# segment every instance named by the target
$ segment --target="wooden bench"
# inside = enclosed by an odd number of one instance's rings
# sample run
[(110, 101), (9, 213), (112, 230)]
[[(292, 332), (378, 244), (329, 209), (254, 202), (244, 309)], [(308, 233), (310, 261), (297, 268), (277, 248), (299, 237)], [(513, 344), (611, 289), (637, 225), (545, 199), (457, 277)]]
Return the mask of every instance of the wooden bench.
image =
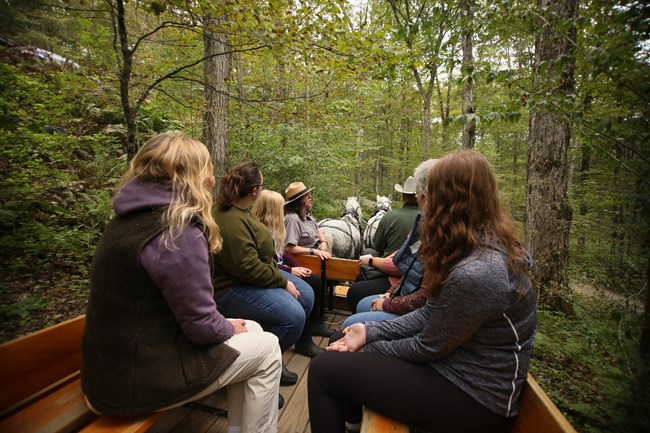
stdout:
[[(300, 255), (295, 257), (296, 261), (303, 267), (308, 268), (316, 275), (321, 277), (323, 294), (326, 295), (326, 289), (330, 281), (355, 281), (359, 271), (359, 265), (357, 260), (344, 259), (338, 258), (333, 258), (326, 260), (321, 260), (318, 256), (312, 255)], [(329, 310), (333, 310), (334, 298), (334, 289), (330, 288), (328, 295), (328, 306)], [(324, 312), (324, 303), (321, 303), (321, 317)]]
[[(516, 418), (508, 433), (576, 433), (576, 431), (529, 373), (521, 399), (520, 415)], [(318, 256), (295, 256), (301, 266), (309, 268), (317, 275), (321, 276), (323, 283), (321, 287), (325, 288), (327, 280), (333, 280), (354, 281), (359, 271), (359, 266), (356, 260), (333, 258), (322, 262)], [(364, 409), (361, 433), (408, 433), (410, 429), (406, 425), (365, 408)], [(329, 293), (330, 299), (329, 308), (332, 309), (333, 289)]]
[[(81, 342), (85, 321), (84, 315), (0, 345), (0, 433), (64, 433), (80, 431), (84, 433), (144, 433), (162, 417), (163, 412), (133, 417), (98, 416), (88, 409), (80, 386)], [(509, 433), (575, 433), (575, 430), (529, 374), (522, 396), (520, 415), (515, 421)], [(324, 279), (353, 281), (358, 271), (357, 260), (333, 259), (323, 262), (316, 256), (298, 256), (299, 263)], [(365, 409), (361, 432), (370, 433), (407, 433), (410, 429), (405, 425)]]
[[(529, 373), (521, 399), (520, 413), (508, 431), (510, 433), (577, 433), (573, 427), (537, 383)], [(391, 419), (365, 408), (364, 409), (361, 433), (409, 433), (409, 427), (402, 423)]]
[(0, 345), (0, 433), (63, 433), (80, 431), (84, 433), (114, 432), (119, 433), (136, 433), (145, 432), (162, 416), (162, 412), (142, 416), (122, 417), (99, 416), (90, 411), (86, 404), (80, 385), (81, 343), (85, 321), (84, 315)]

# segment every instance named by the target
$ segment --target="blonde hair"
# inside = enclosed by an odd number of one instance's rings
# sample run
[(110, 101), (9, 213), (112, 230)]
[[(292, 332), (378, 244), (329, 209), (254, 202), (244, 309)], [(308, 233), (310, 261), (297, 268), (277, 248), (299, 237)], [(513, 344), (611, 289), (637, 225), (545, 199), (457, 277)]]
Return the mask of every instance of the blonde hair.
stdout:
[(191, 138), (180, 132), (169, 132), (154, 136), (141, 147), (131, 162), (129, 168), (118, 185), (118, 193), (127, 183), (135, 178), (151, 182), (170, 185), (172, 192), (172, 200), (162, 218), (163, 233), (162, 240), (166, 248), (174, 249), (174, 239), (178, 237), (185, 226), (198, 220), (206, 237), (210, 252), (220, 252), (222, 241), (219, 229), (211, 213), (212, 201), (212, 194), (210, 189), (206, 187), (206, 181), (212, 174), (213, 166), (207, 147), (202, 143)]
[(261, 222), (267, 226), (271, 234), (275, 244), (275, 250), (278, 255), (284, 252), (285, 227), (284, 224), (284, 198), (280, 193), (269, 190), (262, 190), (257, 199), (252, 210), (254, 216)]

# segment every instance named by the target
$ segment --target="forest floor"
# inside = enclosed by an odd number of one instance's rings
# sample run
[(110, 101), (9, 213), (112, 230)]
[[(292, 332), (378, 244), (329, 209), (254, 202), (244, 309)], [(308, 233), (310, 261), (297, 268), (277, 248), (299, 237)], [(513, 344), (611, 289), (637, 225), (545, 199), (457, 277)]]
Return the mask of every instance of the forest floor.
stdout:
[(17, 278), (0, 269), (0, 280), (3, 284), (0, 288), (0, 342), (6, 341), (27, 334), (85, 313), (88, 293), (87, 289), (88, 283), (86, 279), (79, 280), (79, 276), (72, 275), (65, 269), (52, 269), (37, 274), (29, 273)]
[(627, 297), (621, 294), (608, 290), (596, 288), (592, 285), (580, 282), (571, 284), (571, 286), (574, 291), (580, 294), (596, 298), (603, 298), (609, 301), (615, 301), (623, 303), (627, 307), (631, 307), (640, 313), (643, 309), (643, 303), (640, 296)]

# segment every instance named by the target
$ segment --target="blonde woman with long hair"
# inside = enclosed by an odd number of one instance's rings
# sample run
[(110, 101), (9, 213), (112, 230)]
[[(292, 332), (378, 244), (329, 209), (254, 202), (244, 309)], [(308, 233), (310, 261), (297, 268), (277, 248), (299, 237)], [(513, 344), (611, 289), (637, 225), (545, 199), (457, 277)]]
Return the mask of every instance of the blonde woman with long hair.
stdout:
[(278, 395), (281, 361), (277, 338), (252, 321), (225, 318), (217, 311), (210, 271), (210, 254), (220, 251), (222, 244), (219, 228), (211, 214), (212, 193), (215, 183), (211, 158), (205, 145), (179, 132), (156, 135), (142, 146), (119, 184), (113, 203), (116, 216), (110, 221), (100, 239), (93, 259), (90, 282), (91, 287), (82, 346), (82, 385), (89, 407), (97, 413), (113, 415), (130, 415), (172, 408), (208, 395), (227, 386), (229, 432), (277, 433)]
[(321, 279), (317, 276), (312, 274), (308, 268), (301, 267), (290, 253), (285, 250), (284, 199), (280, 193), (269, 190), (262, 190), (252, 209), (254, 216), (268, 228), (274, 241), (276, 258), (279, 268), (303, 279), (310, 285), (314, 293), (314, 306), (302, 334), (301, 339), (311, 339), (311, 335), (329, 337), (336, 331), (325, 326), (325, 321), (319, 307), (323, 298)]

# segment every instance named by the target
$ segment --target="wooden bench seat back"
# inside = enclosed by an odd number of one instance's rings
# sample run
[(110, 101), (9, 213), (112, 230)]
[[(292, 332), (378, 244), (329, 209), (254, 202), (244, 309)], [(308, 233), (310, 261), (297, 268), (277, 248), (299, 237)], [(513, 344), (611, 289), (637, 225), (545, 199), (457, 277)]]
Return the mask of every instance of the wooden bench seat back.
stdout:
[(515, 420), (510, 430), (510, 433), (576, 433), (576, 431), (566, 418), (548, 396), (541, 388), (529, 373), (521, 398), (520, 414)]
[[(358, 275), (359, 269), (359, 265), (357, 260), (335, 258), (331, 258), (327, 260), (321, 260), (318, 256), (310, 255), (296, 255), (296, 260), (300, 266), (308, 268), (316, 275), (321, 277), (323, 294), (323, 299), (325, 299), (326, 288), (328, 285), (327, 280), (350, 281), (354, 281)], [(334, 290), (329, 290), (328, 307), (331, 311), (334, 307)], [(320, 314), (324, 315), (325, 303), (323, 302), (320, 307)]]
[(299, 255), (295, 257), (296, 261), (303, 267), (309, 268), (314, 275), (322, 276), (324, 270), (327, 280), (351, 281), (355, 280), (359, 272), (359, 265), (357, 260), (333, 258), (323, 261), (322, 262), (318, 256), (310, 255)]
[(359, 272), (359, 265), (357, 260), (333, 258), (326, 261), (326, 277), (331, 280), (348, 281), (355, 281), (356, 278)]
[(322, 276), (323, 267), (325, 264), (318, 256), (312, 255), (296, 255), (295, 258), (298, 263), (301, 267), (309, 268), (313, 274), (318, 276)]
[(75, 318), (0, 345), (0, 414), (4, 413), (34, 395), (67, 377), (79, 372), (81, 365), (81, 343), (85, 322), (85, 315)]

